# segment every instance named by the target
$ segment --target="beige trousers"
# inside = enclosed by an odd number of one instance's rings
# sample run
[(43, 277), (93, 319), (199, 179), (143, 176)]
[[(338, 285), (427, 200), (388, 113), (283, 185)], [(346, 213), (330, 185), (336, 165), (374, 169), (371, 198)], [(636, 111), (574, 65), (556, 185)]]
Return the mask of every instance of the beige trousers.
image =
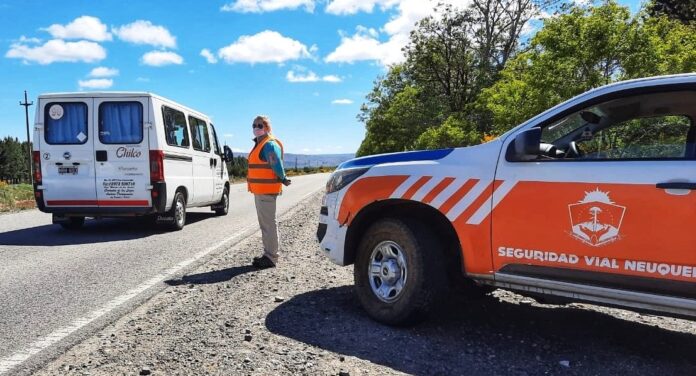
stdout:
[(279, 258), (279, 239), (276, 216), (276, 203), (278, 195), (254, 195), (255, 199), (255, 204), (259, 223), (262, 234), (262, 238), (264, 249), (264, 254), (275, 263), (277, 263)]

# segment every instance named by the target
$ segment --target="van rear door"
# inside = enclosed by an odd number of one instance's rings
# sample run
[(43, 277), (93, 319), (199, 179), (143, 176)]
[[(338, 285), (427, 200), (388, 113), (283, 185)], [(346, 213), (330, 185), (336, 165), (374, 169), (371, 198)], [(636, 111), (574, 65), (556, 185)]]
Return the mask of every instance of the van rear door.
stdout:
[(96, 166), (96, 189), (99, 207), (131, 208), (146, 208), (151, 206), (151, 201), (149, 167), (149, 97), (119, 97), (117, 98), (94, 98), (94, 114), (95, 132), (94, 143)]
[(93, 122), (94, 102), (92, 98), (40, 98), (38, 122), (42, 177), (43, 195), (46, 207), (92, 207), (97, 206), (97, 198), (95, 185), (94, 152), (93, 138), (95, 138)]

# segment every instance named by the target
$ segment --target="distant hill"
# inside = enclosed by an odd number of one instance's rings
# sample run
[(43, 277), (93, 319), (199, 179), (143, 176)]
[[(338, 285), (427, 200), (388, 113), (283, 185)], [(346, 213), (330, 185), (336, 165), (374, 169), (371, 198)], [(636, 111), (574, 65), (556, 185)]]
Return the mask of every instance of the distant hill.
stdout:
[(287, 153), (284, 158), (286, 168), (295, 168), (296, 165), (299, 169), (306, 166), (336, 166), (348, 160), (355, 158), (355, 154), (324, 154), (316, 155), (294, 154)]
[[(302, 168), (308, 166), (316, 167), (321, 166), (331, 166), (329, 167), (337, 166), (343, 162), (355, 158), (355, 154), (319, 154), (315, 155), (303, 154), (296, 154), (286, 153), (284, 159), (285, 168)], [(249, 154), (245, 153), (235, 153), (236, 156), (242, 156), (246, 158)]]

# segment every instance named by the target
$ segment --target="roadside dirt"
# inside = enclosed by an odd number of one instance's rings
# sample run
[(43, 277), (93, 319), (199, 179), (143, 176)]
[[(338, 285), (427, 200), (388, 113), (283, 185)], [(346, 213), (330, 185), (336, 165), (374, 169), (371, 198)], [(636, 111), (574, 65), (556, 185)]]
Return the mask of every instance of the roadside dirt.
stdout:
[(305, 206), (281, 218), (281, 235), (285, 254), (278, 268), (258, 272), (246, 265), (261, 251), (260, 236), (250, 237), (184, 277), (167, 282), (167, 288), (137, 309), (70, 350), (37, 373), (41, 375), (189, 375), (193, 374), (240, 375), (310, 374), (315, 375), (387, 375), (404, 373), (422, 375), (622, 375), (696, 375), (696, 322), (634, 313), (622, 310), (576, 304), (565, 306), (543, 305), (513, 293), (498, 290), (487, 298), (468, 302), (456, 297), (429, 321), (414, 328), (390, 328), (371, 321), (359, 307), (352, 290), (352, 267), (336, 267), (323, 257), (315, 239), (320, 199), (317, 194)]

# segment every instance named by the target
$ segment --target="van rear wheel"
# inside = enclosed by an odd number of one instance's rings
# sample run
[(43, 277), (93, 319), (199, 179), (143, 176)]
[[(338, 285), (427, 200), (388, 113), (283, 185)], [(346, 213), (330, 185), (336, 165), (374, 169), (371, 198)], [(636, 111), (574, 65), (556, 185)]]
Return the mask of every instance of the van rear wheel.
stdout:
[(59, 224), (65, 229), (70, 230), (76, 230), (80, 229), (84, 225), (85, 219), (85, 217), (69, 217), (67, 221)]
[(380, 322), (390, 325), (410, 325), (424, 320), (435, 307), (440, 303), (447, 292), (447, 279), (440, 243), (429, 228), (421, 222), (389, 218), (377, 222), (368, 230), (359, 247), (354, 270), (354, 275), (357, 295), (363, 307), (371, 317)]
[(216, 215), (221, 216), (227, 215), (229, 210), (229, 189), (225, 186), (221, 200), (216, 206), (215, 211)]
[(173, 218), (169, 225), (169, 229), (177, 231), (183, 229), (186, 223), (186, 201), (184, 196), (182, 192), (177, 191), (175, 195), (173, 204), (168, 215)]

